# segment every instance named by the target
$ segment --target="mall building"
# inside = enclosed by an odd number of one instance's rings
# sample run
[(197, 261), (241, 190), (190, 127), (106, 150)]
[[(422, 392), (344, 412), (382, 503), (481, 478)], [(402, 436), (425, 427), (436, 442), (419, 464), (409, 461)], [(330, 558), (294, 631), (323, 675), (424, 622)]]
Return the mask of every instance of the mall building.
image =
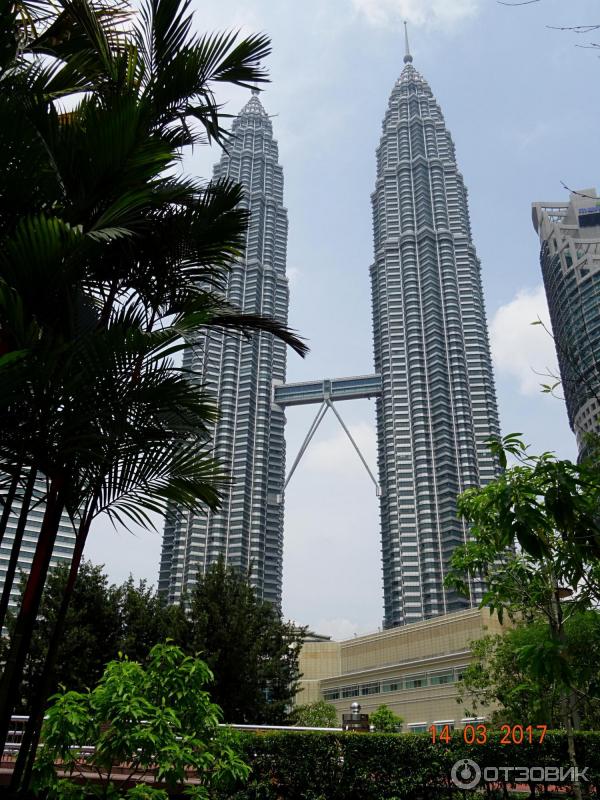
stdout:
[(502, 633), (502, 627), (488, 609), (468, 609), (450, 614), (338, 642), (319, 636), (309, 637), (303, 646), (300, 657), (301, 679), (297, 702), (301, 704), (324, 700), (334, 705), (341, 721), (342, 714), (349, 713), (352, 702), (360, 703), (362, 713), (371, 714), (383, 703), (404, 720), (403, 731), (424, 732), (430, 725), (460, 727), (472, 721), (457, 701), (458, 683), (471, 658), (471, 643), (484, 635)]

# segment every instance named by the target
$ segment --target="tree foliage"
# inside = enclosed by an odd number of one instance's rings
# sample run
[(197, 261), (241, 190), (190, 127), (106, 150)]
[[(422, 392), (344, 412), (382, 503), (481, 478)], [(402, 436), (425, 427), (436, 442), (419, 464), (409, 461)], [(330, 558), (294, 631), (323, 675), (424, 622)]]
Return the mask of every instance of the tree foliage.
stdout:
[(337, 712), (335, 706), (322, 700), (295, 706), (293, 711), (292, 718), (295, 725), (307, 727), (318, 727), (331, 728), (338, 727), (338, 723)]
[[(459, 697), (465, 716), (479, 716), (483, 709), (492, 709), (490, 724), (522, 724), (524, 719), (529, 724), (545, 724), (553, 728), (560, 728), (563, 724), (563, 688), (551, 670), (541, 673), (532, 670), (530, 662), (531, 652), (542, 652), (552, 645), (548, 627), (545, 621), (539, 618), (526, 624), (522, 623), (501, 635), (487, 636), (472, 643), (472, 659), (459, 684)], [(583, 729), (597, 730), (600, 726), (600, 614), (594, 610), (577, 613), (565, 622), (566, 644), (574, 677), (575, 697), (574, 710)]]
[[(110, 585), (103, 568), (84, 561), (77, 579), (57, 657), (51, 691), (62, 685), (65, 689), (85, 692), (100, 679), (107, 663), (120, 655), (144, 665), (154, 645), (170, 640), (191, 656), (201, 653), (215, 674), (212, 695), (225, 712), (225, 721), (259, 723), (285, 722), (295, 694), (299, 677), (298, 657), (304, 631), (284, 621), (271, 605), (258, 599), (246, 576), (220, 563), (211, 568), (190, 598), (188, 606), (167, 605), (154, 589), (141, 580), (137, 585), (131, 577), (121, 585)], [(60, 566), (51, 571), (41, 606), (25, 671), (23, 711), (27, 711), (41, 671), (68, 574), (68, 567)], [(14, 626), (13, 616), (9, 621), (9, 633)]]
[(382, 703), (369, 717), (369, 723), (372, 725), (375, 732), (386, 733), (396, 733), (400, 731), (404, 720), (401, 716), (397, 715), (386, 705)]
[(215, 675), (213, 694), (216, 702), (222, 707), (225, 721), (233, 723), (281, 723), (285, 721), (296, 692), (299, 678), (298, 657), (305, 630), (283, 621), (279, 612), (270, 604), (260, 600), (250, 582), (250, 575), (241, 573), (220, 560), (201, 576), (189, 599), (188, 609), (191, 631), (186, 646), (190, 651), (201, 653)]
[(140, 581), (136, 584), (131, 575), (126, 582), (112, 590), (115, 596), (119, 610), (119, 643), (118, 650), (132, 660), (145, 663), (151, 649), (155, 644), (171, 640), (181, 646), (185, 641), (188, 623), (183, 609), (176, 605), (167, 605), (154, 588), (145, 581)]
[[(68, 690), (82, 692), (94, 686), (100, 679), (108, 662), (117, 658), (120, 653), (133, 661), (145, 663), (153, 646), (169, 639), (181, 644), (188, 623), (180, 606), (166, 606), (154, 589), (142, 581), (135, 583), (132, 577), (121, 585), (110, 585), (103, 568), (88, 561), (83, 561), (74, 588), (72, 601), (67, 612), (65, 630), (59, 646), (52, 684), (50, 691), (55, 692), (60, 684)], [(36, 624), (24, 675), (22, 711), (28, 711), (31, 698), (37, 686), (64, 593), (69, 571), (68, 565), (60, 565), (50, 571)], [(10, 614), (7, 624), (9, 636), (14, 628), (15, 616)], [(8, 642), (5, 638), (2, 642), (2, 656), (6, 655)]]
[[(537, 456), (531, 455), (518, 434), (511, 434), (500, 440), (491, 440), (488, 445), (505, 471), (495, 480), (482, 488), (471, 488), (458, 498), (458, 512), (470, 522), (475, 538), (484, 538), (494, 544), (499, 551), (512, 546), (515, 540), (525, 552), (535, 558), (552, 555), (556, 535), (568, 546), (561, 561), (564, 577), (572, 584), (585, 580), (589, 564), (597, 562), (600, 555), (600, 482), (597, 464), (592, 461), (576, 464), (568, 460), (557, 459), (550, 451)], [(513, 465), (508, 464), (509, 457), (515, 461)]]
[[(218, 730), (221, 710), (212, 702), (207, 688), (212, 681), (212, 674), (203, 661), (185, 655), (182, 650), (172, 645), (156, 645), (151, 651), (147, 667), (126, 659), (109, 662), (97, 686), (90, 692), (82, 693), (71, 691), (54, 697), (43, 728), (43, 748), (35, 769), (35, 789), (50, 791), (50, 797), (84, 798), (90, 794), (107, 799), (124, 795), (132, 800), (139, 799), (140, 788), (132, 788), (130, 779), (120, 780), (114, 778), (114, 767), (126, 764), (130, 776), (153, 775), (163, 800), (179, 785), (188, 783), (189, 772), (195, 771), (200, 783), (190, 789), (191, 796), (199, 800), (213, 796), (214, 791), (247, 776), (248, 769), (240, 757), (231, 734)], [(99, 784), (92, 784), (84, 773), (92, 773), (100, 778)], [(68, 779), (58, 777), (55, 764), (59, 762)], [(83, 749), (86, 745), (94, 747), (92, 753)], [(79, 778), (77, 785), (72, 782), (73, 776)]]
[[(95, 685), (102, 675), (106, 664), (119, 651), (121, 623), (117, 599), (101, 567), (86, 562), (82, 565), (75, 587), (67, 618), (65, 633), (61, 640), (57, 668), (57, 676), (51, 691), (55, 691), (60, 683), (72, 690), (83, 691)], [(68, 576), (68, 565), (61, 565), (50, 572), (36, 624), (26, 667), (23, 696), (28, 699), (35, 691), (41, 672)], [(9, 621), (9, 633), (14, 627), (14, 618)], [(24, 704), (24, 711), (28, 710), (27, 699)]]
[[(517, 433), (489, 443), (504, 470), (503, 474), (484, 487), (469, 489), (458, 498), (458, 511), (471, 525), (472, 539), (453, 553), (446, 584), (466, 593), (468, 576), (480, 574), (486, 585), (481, 605), (488, 605), (502, 621), (504, 614), (531, 622), (543, 617), (547, 626), (548, 636), (531, 641), (521, 649), (521, 664), (532, 683), (554, 682), (560, 697), (562, 723), (567, 731), (570, 763), (574, 769), (577, 765), (573, 730), (581, 726), (577, 699), (578, 677), (566, 627), (572, 616), (600, 599), (600, 484), (597, 464), (589, 460), (579, 464), (557, 459), (550, 453), (532, 457)], [(577, 800), (582, 796), (580, 784), (575, 783), (573, 789)], [(509, 455), (517, 462), (513, 467), (508, 465)]]

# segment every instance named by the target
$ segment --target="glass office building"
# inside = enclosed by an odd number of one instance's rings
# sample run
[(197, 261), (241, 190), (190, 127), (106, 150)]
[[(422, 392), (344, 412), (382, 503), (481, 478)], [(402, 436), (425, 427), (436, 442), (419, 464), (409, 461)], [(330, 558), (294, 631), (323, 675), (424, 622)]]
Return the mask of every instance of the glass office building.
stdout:
[[(192, 589), (197, 577), (221, 556), (231, 565), (252, 572), (252, 582), (260, 597), (279, 606), (281, 599), (283, 519), (283, 486), (285, 465), (284, 410), (272, 403), (273, 383), (282, 383), (286, 375), (286, 345), (269, 333), (256, 333), (249, 339), (213, 331), (197, 338), (195, 345), (187, 350), (183, 364), (195, 369), (200, 381), (216, 398), (220, 417), (212, 433), (215, 457), (232, 479), (220, 511), (194, 514), (172, 507), (166, 517), (158, 588), (168, 602), (177, 602), (184, 591)], [(266, 315), (287, 323), (289, 295), (286, 274), (287, 212), (283, 205), (283, 174), (270, 120), (255, 89), (250, 99), (232, 123), (233, 136), (214, 171), (214, 178), (228, 178), (243, 185), (245, 206), (251, 213), (244, 258), (232, 268), (228, 278), (227, 299), (246, 313)]]
[(594, 189), (584, 189), (577, 193), (572, 193), (568, 202), (536, 202), (532, 208), (533, 224), (539, 236), (541, 248), (540, 261), (549, 309), (570, 426), (577, 438), (580, 455), (586, 455), (589, 434), (600, 434), (600, 202)]
[(404, 69), (392, 90), (377, 153), (376, 187), (372, 197), (374, 245), (374, 259), (371, 269), (375, 370), (381, 377), (382, 393), (377, 400), (378, 458), (381, 489), (381, 522), (385, 627), (396, 626), (459, 610), (479, 602), (482, 589), (478, 580), (471, 581), (471, 597), (466, 599), (443, 587), (451, 552), (468, 537), (468, 527), (456, 517), (456, 496), (469, 487), (485, 484), (498, 475), (498, 466), (484, 441), (500, 433), (479, 263), (472, 240), (466, 189), (457, 165), (454, 144), (429, 85), (413, 65), (407, 45)]

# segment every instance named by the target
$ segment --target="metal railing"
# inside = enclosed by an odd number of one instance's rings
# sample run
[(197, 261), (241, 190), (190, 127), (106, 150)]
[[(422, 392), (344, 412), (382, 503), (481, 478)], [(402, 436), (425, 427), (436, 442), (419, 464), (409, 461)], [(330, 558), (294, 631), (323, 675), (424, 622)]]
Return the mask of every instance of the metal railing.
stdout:
[(28, 716), (15, 715), (11, 717), (11, 722), (3, 755), (13, 756), (17, 754), (19, 750), (25, 729), (26, 724), (29, 718)]
[[(2, 760), (13, 761), (19, 751), (27, 722), (30, 717), (19, 715), (11, 716), (11, 724), (6, 744), (2, 756)], [(263, 732), (278, 731), (300, 732), (305, 731), (316, 731), (341, 732), (342, 728), (331, 728), (296, 726), (240, 724), (220, 724), (219, 727), (259, 733)], [(88, 755), (94, 752), (94, 747), (89, 745), (73, 745), (71, 749), (79, 751)]]

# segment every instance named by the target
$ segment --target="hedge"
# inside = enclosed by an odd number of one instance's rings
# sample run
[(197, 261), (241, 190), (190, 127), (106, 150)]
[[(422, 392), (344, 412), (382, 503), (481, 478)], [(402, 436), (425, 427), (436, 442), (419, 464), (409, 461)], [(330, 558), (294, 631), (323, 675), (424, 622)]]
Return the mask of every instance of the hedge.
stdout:
[[(226, 795), (229, 800), (408, 800), (437, 800), (441, 798), (462, 798), (476, 793), (456, 789), (449, 778), (452, 765), (459, 759), (470, 758), (482, 768), (495, 767), (569, 766), (566, 737), (563, 732), (547, 732), (542, 745), (537, 738), (531, 743), (502, 745), (499, 732), (489, 733), (487, 744), (467, 746), (463, 739), (462, 731), (453, 732), (450, 743), (432, 743), (430, 734), (386, 734), (287, 732), (242, 736), (243, 757), (252, 768), (249, 782)], [(600, 733), (577, 733), (576, 748), (580, 767), (587, 767), (591, 791), (600, 782)], [(492, 786), (485, 786), (488, 796), (493, 796)]]

